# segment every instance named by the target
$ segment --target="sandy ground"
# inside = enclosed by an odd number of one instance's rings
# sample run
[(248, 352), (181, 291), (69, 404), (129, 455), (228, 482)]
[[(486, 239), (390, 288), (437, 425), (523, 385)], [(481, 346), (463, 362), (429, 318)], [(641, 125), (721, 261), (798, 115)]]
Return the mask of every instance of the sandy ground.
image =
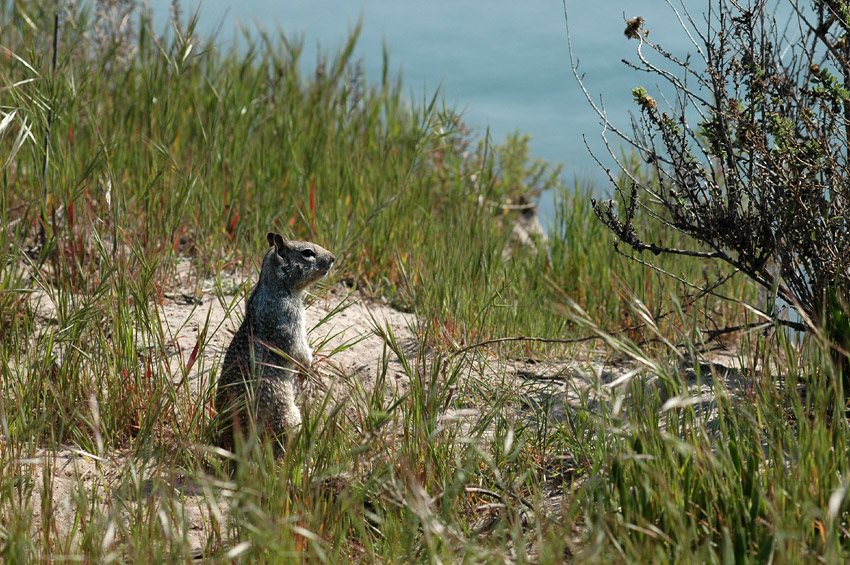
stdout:
[[(106, 501), (107, 507), (123, 508), (121, 501), (159, 498), (179, 506), (180, 523), (172, 525), (175, 536), (187, 536), (192, 547), (202, 548), (208, 538), (211, 516), (218, 515), (220, 523), (226, 523), (227, 505), (224, 498), (187, 482), (183, 477), (160, 477), (154, 469), (138, 469), (139, 463), (125, 454), (114, 453), (102, 458), (67, 447), (56, 450), (41, 449), (18, 461), (29, 488), (22, 487), (22, 495), (30, 496), (37, 523), (42, 520), (40, 493), (45, 472), (49, 473), (55, 509), (50, 528), (60, 537), (72, 532), (80, 503), (79, 488)], [(338, 397), (352, 394), (343, 388), (355, 379), (366, 392), (374, 391), (378, 373), (387, 357), (386, 395), (402, 394), (410, 385), (399, 358), (389, 350), (375, 330), (376, 326), (391, 332), (406, 355), (415, 359), (418, 346), (415, 317), (340, 286), (322, 290), (317, 298), (310, 296), (307, 317), (314, 353), (313, 381), (307, 392), (330, 390)], [(547, 361), (499, 359), (480, 350), (463, 356), (469, 375), (495, 391), (514, 391), (521, 402), (516, 408), (518, 418), (547, 418), (563, 422), (571, 411), (591, 409), (594, 403), (613, 400), (630, 379), (647, 369), (636, 362), (612, 362), (588, 349), (578, 358), (568, 361)], [(201, 336), (206, 344), (186, 375), (195, 398), (210, 387), (225, 350), (242, 317), (243, 305), (236, 293), (241, 281), (231, 281), (232, 294), (222, 296), (210, 290), (175, 289), (166, 293), (159, 308), (166, 335), (170, 336), (169, 354), (174, 374), (180, 375)], [(726, 390), (741, 390), (740, 372), (717, 365), (707, 367), (698, 383), (694, 373), (691, 386), (684, 396), (668, 400), (667, 410), (688, 403), (711, 413), (716, 402), (712, 378), (723, 378)], [(449, 410), (443, 416), (444, 422), (459, 422), (462, 426), (474, 416), (483, 397), (479, 391), (462, 408)], [(53, 316), (53, 304), (44, 292), (31, 295), (40, 320), (48, 325)], [(128, 472), (139, 473), (138, 488), (133, 492), (118, 492), (118, 479)], [(104, 533), (104, 548), (114, 541), (115, 529)], [(127, 511), (115, 512), (116, 520), (128, 520)], [(552, 507), (557, 507), (557, 495), (553, 495)], [(734, 358), (726, 358), (726, 365), (734, 364)]]

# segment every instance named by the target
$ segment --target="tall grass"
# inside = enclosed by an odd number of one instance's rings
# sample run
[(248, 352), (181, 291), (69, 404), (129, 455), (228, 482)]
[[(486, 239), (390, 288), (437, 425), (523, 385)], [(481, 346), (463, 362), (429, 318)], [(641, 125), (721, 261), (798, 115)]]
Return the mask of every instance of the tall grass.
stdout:
[[(131, 33), (98, 13), (103, 4), (63, 12), (57, 67), (51, 70), (51, 8), (36, 2), (3, 3), (0, 12), (12, 25), (0, 27), (0, 114), (0, 251), (0, 386), (0, 556), (10, 562), (71, 557), (97, 561), (176, 561), (201, 553), (214, 561), (308, 559), (316, 561), (601, 561), (840, 560), (846, 557), (847, 430), (841, 384), (825, 345), (752, 334), (742, 340), (744, 372), (735, 377), (709, 366), (692, 364), (703, 335), (696, 326), (741, 319), (748, 314), (618, 255), (588, 206), (593, 187), (563, 187), (559, 170), (529, 158), (527, 140), (517, 134), (500, 143), (481, 138), (434, 94), (408, 98), (386, 59), (381, 81), (368, 82), (352, 53), (358, 34), (304, 72), (299, 43), (276, 33), (245, 34), (243, 50), (223, 50), (199, 36), (193, 16), (162, 36), (143, 14)], [(255, 441), (246, 443), (234, 464), (210, 447), (210, 397), (217, 368), (206, 354), (216, 326), (200, 327), (195, 352), (174, 352), (176, 329), (164, 322), (160, 305), (180, 283), (201, 292), (211, 279), (218, 299), (233, 310), (234, 294), (222, 289), (220, 273), (250, 279), (270, 228), (323, 244), (340, 258), (330, 284), (347, 284), (417, 315), (416, 351), (405, 350), (387, 327), (374, 327), (411, 382), (409, 391), (384, 394), (387, 362), (378, 367), (378, 392), (366, 390), (350, 375), (339, 376), (353, 392), (348, 400), (319, 395), (280, 462)], [(555, 217), (548, 241), (520, 247), (512, 240), (517, 205), (544, 190), (555, 190)], [(572, 358), (555, 380), (521, 383), (500, 362), (510, 358), (550, 360)], [(591, 352), (529, 341), (459, 350), (500, 337), (574, 338), (591, 335), (599, 345)], [(659, 266), (683, 279), (710, 281), (718, 273), (698, 261), (666, 260)], [(590, 358), (629, 363), (637, 372), (615, 386)], [(68, 480), (73, 494), (69, 509), (49, 495), (56, 483)], [(734, 280), (726, 295), (754, 299), (753, 288)], [(549, 404), (531, 401), (530, 386), (543, 386)], [(191, 363), (202, 364), (200, 384), (187, 382)], [(58, 525), (63, 512), (73, 513), (70, 533)], [(47, 175), (42, 175), (46, 137), (50, 148)]]
[[(797, 562), (822, 559), (833, 563), (847, 558), (846, 462), (848, 430), (841, 379), (825, 356), (826, 343), (812, 344), (800, 355), (793, 340), (779, 334), (775, 339), (753, 336), (761, 353), (758, 372), (753, 371), (752, 360), (742, 359), (743, 373), (707, 364), (684, 370), (678, 349), (665, 356), (642, 360), (642, 370), (631, 379), (604, 390), (611, 403), (579, 416), (580, 425), (563, 426), (561, 438), (572, 452), (584, 456), (589, 481), (578, 490), (574, 508), (589, 533), (579, 555), (590, 560), (635, 559), (669, 562)], [(608, 341), (625, 355), (638, 350), (620, 337)], [(587, 435), (581, 427), (597, 430), (595, 435)]]

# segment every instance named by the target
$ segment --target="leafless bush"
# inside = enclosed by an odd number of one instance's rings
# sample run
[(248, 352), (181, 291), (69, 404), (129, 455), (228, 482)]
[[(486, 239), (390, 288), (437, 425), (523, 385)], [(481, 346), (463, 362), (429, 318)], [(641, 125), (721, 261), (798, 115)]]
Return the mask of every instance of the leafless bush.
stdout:
[[(730, 0), (711, 0), (707, 12), (696, 19), (685, 5), (669, 5), (693, 44), (693, 56), (678, 57), (653, 42), (642, 17), (627, 21), (625, 37), (637, 42), (637, 61), (624, 63), (676, 91), (674, 101), (656, 100), (642, 87), (631, 92), (640, 111), (628, 133), (609, 121), (604, 109), (584, 90), (607, 129), (632, 146), (654, 174), (652, 183), (632, 174), (630, 186), (616, 188), (616, 200), (593, 204), (597, 216), (623, 242), (639, 252), (692, 255), (729, 264), (796, 309), (806, 324), (782, 319), (777, 322), (804, 330), (826, 325), (833, 343), (850, 336), (845, 306), (850, 288), (850, 49), (850, 2), (834, 0), (817, 0), (805, 6), (795, 0), (773, 4), (760, 0), (745, 4)], [(697, 250), (647, 242), (635, 218), (648, 217), (698, 242)], [(584, 87), (572, 55), (573, 72)], [(765, 314), (778, 319), (775, 305)]]

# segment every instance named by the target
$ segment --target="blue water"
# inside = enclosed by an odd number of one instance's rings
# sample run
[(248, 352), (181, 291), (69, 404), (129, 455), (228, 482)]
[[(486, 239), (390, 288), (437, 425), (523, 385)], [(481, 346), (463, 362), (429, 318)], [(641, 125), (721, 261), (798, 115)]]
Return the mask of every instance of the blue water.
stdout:
[[(357, 52), (369, 77), (380, 77), (383, 44), (389, 47), (391, 69), (401, 72), (412, 99), (421, 100), (440, 88), (447, 105), (462, 110), (466, 122), (483, 135), (488, 129), (496, 142), (517, 129), (530, 135), (533, 155), (564, 166), (563, 180), (570, 185), (575, 178), (591, 180), (602, 191), (606, 190), (605, 177), (588, 153), (584, 138), (608, 167), (613, 166), (600, 139), (600, 121), (587, 102), (570, 69), (563, 0), (433, 0), (429, 2), (398, 0), (204, 0), (200, 9), (200, 32), (209, 33), (219, 28), (218, 44), (225, 49), (234, 41), (236, 26), (275, 28), (304, 37), (306, 65), (315, 60), (318, 45), (324, 50), (337, 50), (359, 20), (363, 24)], [(610, 118), (621, 126), (629, 126), (629, 114), (634, 108), (630, 91), (636, 86), (654, 87), (651, 76), (626, 69), (620, 59), (634, 57), (637, 41), (624, 38), (624, 19), (642, 15), (656, 42), (679, 54), (693, 49), (665, 0), (626, 1), (622, 0), (584, 1), (566, 0), (574, 54), (578, 57), (586, 85), (597, 100), (601, 95)], [(162, 30), (168, 22), (170, 0), (149, 0), (158, 26)], [(551, 219), (551, 195), (541, 200), (541, 217)], [(183, 12), (191, 12), (196, 4), (183, 1)]]

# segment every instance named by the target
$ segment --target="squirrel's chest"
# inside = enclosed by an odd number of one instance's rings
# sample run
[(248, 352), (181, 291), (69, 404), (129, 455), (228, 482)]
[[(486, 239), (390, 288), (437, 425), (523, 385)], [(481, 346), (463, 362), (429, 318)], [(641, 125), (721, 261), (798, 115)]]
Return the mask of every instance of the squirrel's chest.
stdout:
[(312, 362), (312, 352), (310, 348), (304, 318), (304, 305), (291, 301), (268, 301), (262, 307), (255, 310), (255, 338), (260, 337), (260, 342), (264, 341), (280, 350), (303, 367), (309, 368)]
[(291, 350), (290, 355), (297, 361), (306, 368), (309, 368), (312, 363), (312, 353), (307, 336), (303, 313), (302, 311), (293, 324), (279, 327), (278, 330), (282, 335), (286, 335), (291, 341)]

